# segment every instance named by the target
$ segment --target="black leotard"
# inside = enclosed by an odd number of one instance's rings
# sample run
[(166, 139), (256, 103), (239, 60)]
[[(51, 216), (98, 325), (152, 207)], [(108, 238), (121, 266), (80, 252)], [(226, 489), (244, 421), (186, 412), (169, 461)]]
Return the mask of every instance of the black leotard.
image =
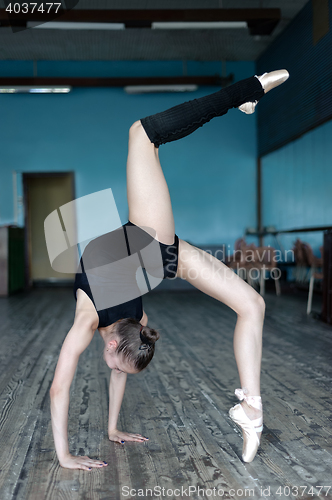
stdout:
[[(77, 289), (82, 289), (92, 301), (99, 317), (99, 327), (105, 327), (122, 318), (133, 318), (141, 321), (143, 314), (142, 293), (136, 281), (136, 273), (138, 268), (144, 268), (144, 264), (137, 254), (144, 253), (144, 249), (152, 242), (156, 242), (151, 235), (136, 226), (131, 221), (116, 230), (94, 239), (86, 246), (81, 259), (79, 269), (75, 277), (74, 294), (76, 300)], [(163, 278), (175, 278), (178, 264), (178, 249), (179, 241), (176, 234), (173, 245), (168, 245), (158, 242), (161, 253)], [(139, 235), (138, 241), (128, 240), (128, 231), (130, 227), (135, 228)], [(126, 297), (135, 297), (130, 300), (121, 303), (121, 294)], [(120, 301), (115, 305), (107, 307), (113, 300)], [(115, 268), (111, 266), (115, 263)]]

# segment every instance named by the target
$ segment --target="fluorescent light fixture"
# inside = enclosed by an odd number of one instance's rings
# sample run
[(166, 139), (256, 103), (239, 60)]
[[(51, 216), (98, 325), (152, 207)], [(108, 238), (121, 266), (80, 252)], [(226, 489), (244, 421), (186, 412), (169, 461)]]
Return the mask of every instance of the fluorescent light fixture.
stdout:
[(191, 92), (197, 90), (198, 86), (194, 84), (184, 84), (180, 85), (146, 85), (128, 86), (124, 87), (125, 92), (129, 94), (157, 93), (168, 92)]
[(247, 22), (153, 22), (152, 25), (152, 29), (247, 29)]
[[(41, 22), (27, 21), (27, 28), (42, 29), (76, 30), (125, 30), (125, 23), (108, 23), (86, 22), (57, 22), (59, 21), (40, 23)], [(154, 22), (150, 25), (152, 29), (247, 29), (247, 22)]]
[(108, 23), (76, 22), (58, 22), (56, 21), (52, 22), (40, 23), (29, 21), (27, 24), (27, 28), (42, 29), (51, 29), (74, 30), (121, 30), (125, 29), (125, 23)]
[(36, 93), (40, 94), (51, 93), (69, 93), (73, 87), (67, 86), (14, 86), (2, 86), (0, 89), (0, 93)]

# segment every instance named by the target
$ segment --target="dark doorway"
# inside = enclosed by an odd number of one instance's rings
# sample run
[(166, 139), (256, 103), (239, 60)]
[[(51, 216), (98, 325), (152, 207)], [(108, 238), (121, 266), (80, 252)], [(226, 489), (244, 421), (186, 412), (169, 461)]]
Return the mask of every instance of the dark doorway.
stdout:
[(23, 173), (24, 200), (25, 218), (25, 231), (26, 229), (25, 242), (26, 282), (29, 287), (33, 285), (65, 285), (71, 283), (74, 278), (74, 274), (62, 273), (53, 270), (51, 266), (47, 250), (44, 232), (44, 221), (49, 214), (63, 205), (75, 199), (74, 188), (74, 176), (73, 172), (65, 172), (53, 173)]

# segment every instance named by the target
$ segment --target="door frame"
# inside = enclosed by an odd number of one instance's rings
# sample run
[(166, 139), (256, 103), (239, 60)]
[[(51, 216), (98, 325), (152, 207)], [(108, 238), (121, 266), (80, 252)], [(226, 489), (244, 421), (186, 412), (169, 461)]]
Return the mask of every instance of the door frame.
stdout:
[(24, 236), (25, 258), (25, 289), (31, 289), (33, 285), (31, 274), (30, 244), (30, 235), (28, 229), (28, 223), (29, 219), (28, 216), (29, 212), (28, 191), (28, 180), (32, 178), (43, 178), (60, 177), (68, 174), (71, 178), (72, 184), (72, 195), (73, 201), (75, 198), (75, 171), (64, 171), (44, 172), (22, 172), (23, 192), (24, 220)]

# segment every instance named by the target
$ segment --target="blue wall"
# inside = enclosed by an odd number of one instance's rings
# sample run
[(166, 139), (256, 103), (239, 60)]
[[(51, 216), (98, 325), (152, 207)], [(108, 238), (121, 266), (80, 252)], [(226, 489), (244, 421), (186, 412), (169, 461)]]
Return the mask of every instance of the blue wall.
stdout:
[[(331, 166), (332, 150), (332, 120), (309, 132), (297, 140), (262, 158), (263, 214), (263, 226), (275, 225), (279, 230), (305, 227), (332, 225), (332, 170)], [(312, 245), (316, 255), (320, 256), (319, 248), (323, 242), (323, 232), (309, 232), (284, 235), (279, 235), (280, 241), (285, 248), (291, 248), (296, 238), (302, 239)], [(266, 242), (276, 246), (272, 238), (266, 238)]]
[[(202, 87), (195, 93), (128, 96), (122, 89), (98, 88), (74, 89), (72, 93), (65, 95), (0, 95), (1, 130), (0, 225), (14, 222), (12, 172), (63, 171), (75, 171), (76, 187), (76, 198), (111, 186), (123, 222), (127, 221), (126, 182), (125, 171), (128, 135), (128, 129), (135, 120), (188, 100), (216, 91), (216, 87)], [(242, 235), (246, 226), (256, 226), (256, 116), (247, 116), (237, 110), (231, 110), (226, 117), (216, 119), (183, 140), (162, 146), (160, 150), (161, 160), (169, 186), (173, 205), (177, 233), (181, 238), (189, 240), (196, 244), (226, 243), (232, 246), (236, 238)], [(83, 63), (38, 62), (38, 76), (100, 76), (182, 74), (182, 62), (99, 62)], [(0, 61), (0, 75), (32, 76), (33, 68), (32, 62)], [(236, 81), (255, 73), (254, 63), (246, 62), (227, 63), (227, 73), (234, 72)], [(192, 63), (188, 64), (188, 74), (213, 74), (221, 70), (221, 63)]]
[[(313, 38), (313, 19), (312, 2), (308, 2), (282, 33), (273, 42), (257, 62), (257, 73), (286, 67), (290, 74), (289, 80), (264, 98), (257, 108), (258, 120), (258, 145), (259, 153), (262, 157), (262, 187), (263, 191), (262, 212), (264, 226), (274, 225), (278, 230), (325, 225), (332, 225), (332, 170), (331, 166), (332, 150), (332, 122), (327, 120), (332, 114), (332, 63), (332, 29), (315, 44)], [(323, 242), (323, 232), (309, 232), (286, 235), (280, 235), (280, 242), (287, 249), (292, 248), (294, 240), (298, 237), (312, 245), (316, 255), (320, 255), (319, 248)], [(266, 238), (265, 242), (275, 246), (277, 242), (272, 238)], [(332, 14), (332, 0), (329, 0), (329, 9)], [(275, 147), (280, 148), (272, 152)]]

